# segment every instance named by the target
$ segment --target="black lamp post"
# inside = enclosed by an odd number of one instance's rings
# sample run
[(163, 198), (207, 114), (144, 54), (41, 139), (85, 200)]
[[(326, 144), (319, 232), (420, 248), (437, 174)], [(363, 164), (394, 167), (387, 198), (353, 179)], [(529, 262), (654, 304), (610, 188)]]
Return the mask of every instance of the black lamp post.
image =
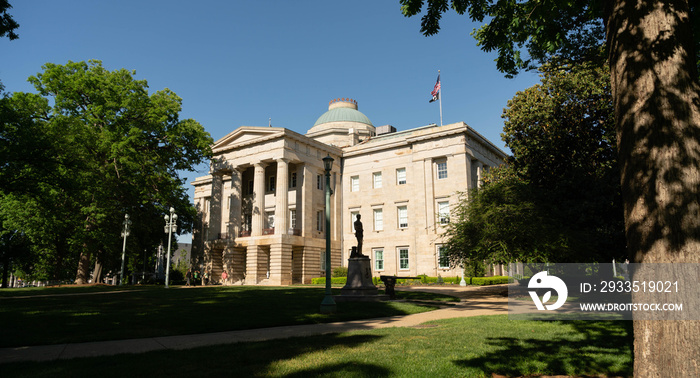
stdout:
[(336, 311), (336, 305), (331, 292), (331, 245), (330, 222), (330, 198), (331, 194), (330, 181), (330, 172), (333, 165), (334, 159), (329, 155), (322, 159), (323, 161), (326, 181), (325, 188), (325, 230), (326, 242), (325, 261), (326, 283), (325, 295), (320, 307), (321, 313), (332, 313)]
[(175, 209), (171, 207), (169, 210), (170, 214), (163, 217), (166, 223), (165, 232), (168, 233), (168, 250), (166, 268), (165, 288), (169, 288), (169, 275), (170, 267), (171, 245), (172, 233), (177, 231), (177, 227), (176, 222), (177, 218), (177, 214), (175, 214)]
[(126, 242), (127, 236), (131, 234), (129, 228), (132, 222), (129, 218), (130, 218), (128, 214), (125, 214), (125, 219), (123, 223), (124, 227), (121, 234), (123, 238), (123, 248), (121, 268), (120, 285), (124, 285), (125, 265), (125, 254)]

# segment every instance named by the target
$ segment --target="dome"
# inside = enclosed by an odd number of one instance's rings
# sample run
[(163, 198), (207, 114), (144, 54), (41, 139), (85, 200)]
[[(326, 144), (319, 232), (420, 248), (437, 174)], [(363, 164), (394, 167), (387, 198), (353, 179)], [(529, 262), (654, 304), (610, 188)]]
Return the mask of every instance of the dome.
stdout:
[(323, 124), (334, 122), (349, 122), (367, 124), (365, 125), (373, 126), (369, 118), (359, 111), (355, 100), (342, 98), (344, 99), (340, 99), (332, 100), (329, 104), (329, 110), (319, 117), (314, 124), (314, 127)]

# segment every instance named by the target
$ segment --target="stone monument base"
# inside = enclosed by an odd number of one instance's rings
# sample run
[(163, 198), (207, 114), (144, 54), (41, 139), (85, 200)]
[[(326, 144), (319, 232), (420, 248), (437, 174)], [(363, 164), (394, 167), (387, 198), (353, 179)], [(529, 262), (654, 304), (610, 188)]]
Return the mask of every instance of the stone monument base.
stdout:
[(341, 296), (334, 296), (335, 300), (340, 302), (349, 301), (372, 301), (389, 300), (388, 295), (378, 295), (378, 288), (372, 283), (371, 265), (369, 257), (364, 256), (352, 257), (348, 259), (348, 272), (346, 285), (341, 290)]

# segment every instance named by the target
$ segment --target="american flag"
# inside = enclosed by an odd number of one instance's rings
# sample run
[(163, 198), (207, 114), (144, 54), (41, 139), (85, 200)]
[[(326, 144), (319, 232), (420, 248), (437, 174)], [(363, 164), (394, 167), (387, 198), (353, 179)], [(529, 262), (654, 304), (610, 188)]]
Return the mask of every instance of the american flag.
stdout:
[(440, 81), (440, 75), (438, 75), (436, 83), (431, 93), (432, 97), (432, 99), (428, 102), (432, 102), (431, 103), (438, 100), (439, 99), (441, 86)]

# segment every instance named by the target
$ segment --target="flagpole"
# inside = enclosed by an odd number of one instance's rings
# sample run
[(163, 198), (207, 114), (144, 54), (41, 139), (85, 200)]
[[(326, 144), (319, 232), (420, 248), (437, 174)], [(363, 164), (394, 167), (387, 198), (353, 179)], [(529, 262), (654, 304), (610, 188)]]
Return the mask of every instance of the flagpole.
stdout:
[[(442, 103), (442, 87), (440, 83), (439, 95), (438, 96), (439, 100), (440, 114), (440, 125), (442, 128), (443, 124)], [(438, 70), (438, 77), (440, 77), (440, 70)], [(441, 81), (441, 78), (440, 79)]]

